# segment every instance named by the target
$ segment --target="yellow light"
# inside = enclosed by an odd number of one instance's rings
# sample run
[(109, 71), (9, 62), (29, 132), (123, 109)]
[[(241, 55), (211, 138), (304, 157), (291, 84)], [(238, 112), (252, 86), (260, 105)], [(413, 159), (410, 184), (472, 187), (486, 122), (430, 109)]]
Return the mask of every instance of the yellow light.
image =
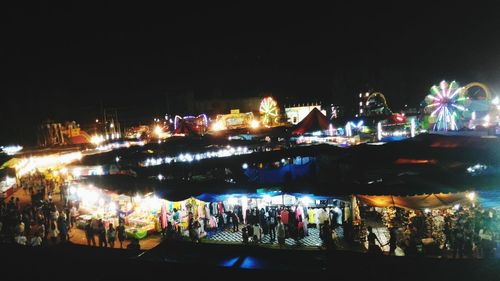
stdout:
[(101, 136), (95, 135), (91, 137), (91, 143), (95, 145), (97, 145), (101, 144), (104, 140), (105, 139)]
[(156, 125), (154, 131), (157, 136), (158, 136), (159, 138), (162, 133), (163, 132), (160, 126), (157, 125), (157, 127)]
[(224, 124), (223, 125), (222, 121), (218, 121), (214, 123), (212, 128), (213, 128), (214, 131), (218, 131), (223, 130), (225, 129)]
[(251, 128), (255, 129), (260, 127), (260, 125), (259, 121), (255, 120), (252, 120), (250, 124)]
[(476, 195), (475, 192), (471, 192), (466, 195), (467, 196), (469, 200), (474, 201)]

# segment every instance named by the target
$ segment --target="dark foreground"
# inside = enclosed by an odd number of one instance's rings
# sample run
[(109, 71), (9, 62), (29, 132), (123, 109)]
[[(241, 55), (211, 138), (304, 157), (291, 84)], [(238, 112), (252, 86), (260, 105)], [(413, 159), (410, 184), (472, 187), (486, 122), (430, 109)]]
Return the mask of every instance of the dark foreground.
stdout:
[(286, 278), (303, 278), (341, 280), (500, 280), (500, 260), (454, 260), (423, 258), (402, 258), (383, 256), (372, 256), (360, 253), (289, 250), (281, 250), (236, 246), (182, 243), (167, 245), (163, 244), (150, 251), (137, 253), (124, 250), (92, 248), (75, 245), (64, 245), (51, 248), (27, 248), (14, 245), (0, 245), (0, 251), (2, 274), (0, 280), (142, 280), (161, 279), (194, 280), (191, 278), (203, 278), (224, 280), (231, 279), (245, 280), (261, 277), (267, 279), (271, 277)]

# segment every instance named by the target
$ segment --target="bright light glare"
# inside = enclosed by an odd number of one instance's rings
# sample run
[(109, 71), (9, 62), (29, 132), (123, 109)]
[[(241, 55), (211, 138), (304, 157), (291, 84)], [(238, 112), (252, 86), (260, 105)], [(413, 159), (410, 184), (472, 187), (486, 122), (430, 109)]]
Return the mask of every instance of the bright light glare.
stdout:
[(474, 200), (476, 196), (475, 192), (471, 192), (467, 194), (468, 199), (472, 201), (474, 201)]
[(9, 155), (13, 155), (18, 152), (22, 150), (23, 148), (22, 146), (16, 145), (17, 146), (13, 146), (1, 147), (1, 149), (2, 151)]

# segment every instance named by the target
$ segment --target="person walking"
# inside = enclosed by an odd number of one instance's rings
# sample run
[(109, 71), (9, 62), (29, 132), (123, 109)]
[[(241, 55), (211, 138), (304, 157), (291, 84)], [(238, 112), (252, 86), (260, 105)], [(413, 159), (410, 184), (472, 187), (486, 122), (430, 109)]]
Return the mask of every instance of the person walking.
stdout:
[(114, 228), (112, 223), (110, 223), (107, 234), (108, 238), (109, 247), (114, 248), (114, 246), (116, 234), (115, 228)]
[(268, 218), (269, 224), (268, 222), (269, 227), (270, 241), (272, 244), (276, 239), (276, 223), (277, 225), (276, 219), (276, 215), (271, 212), (270, 216)]
[(98, 223), (98, 239), (99, 247), (107, 247), (106, 230), (104, 226), (104, 224), (101, 219), (100, 219)]
[(67, 241), (68, 233), (67, 221), (63, 212), (61, 216), (59, 216), (57, 224), (58, 225), (58, 229), (60, 236), (60, 241), (63, 243)]
[(96, 246), (95, 236), (94, 234), (94, 230), (92, 227), (91, 220), (89, 220), (86, 225), (85, 228), (85, 232), (87, 240), (88, 246)]
[(279, 220), (277, 228), (278, 243), (280, 248), (284, 247), (285, 245), (285, 227), (281, 220)]
[(383, 245), (382, 244), (378, 238), (374, 232), (373, 234), (373, 230), (371, 226), (369, 226), (367, 227), (368, 233), (369, 233), (367, 238), (368, 240), (368, 252), (370, 253), (381, 254), (382, 252), (380, 246), (376, 245), (376, 243), (374, 242), (378, 241), (379, 245)]
[(57, 241), (57, 238), (59, 234), (59, 232), (57, 228), (56, 224), (53, 220), (50, 226), (50, 238), (52, 245), (55, 245)]
[(125, 229), (123, 224), (120, 220), (119, 225), (116, 229), (117, 234), (119, 242), (120, 242), (120, 249), (124, 248), (123, 247), (123, 242), (125, 239)]
[(233, 212), (232, 214), (232, 218), (233, 232), (238, 232), (239, 230), (239, 219), (236, 213)]

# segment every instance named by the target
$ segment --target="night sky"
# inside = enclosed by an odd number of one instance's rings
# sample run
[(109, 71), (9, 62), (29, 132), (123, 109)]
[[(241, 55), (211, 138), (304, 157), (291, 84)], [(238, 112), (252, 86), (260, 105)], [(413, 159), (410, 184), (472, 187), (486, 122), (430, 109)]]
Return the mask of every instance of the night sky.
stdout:
[(98, 116), (101, 107), (116, 108), (124, 119), (150, 120), (167, 112), (168, 102), (191, 91), (196, 98), (253, 96), (270, 92), (280, 100), (322, 101), (354, 108), (359, 91), (376, 90), (385, 94), (391, 107), (396, 110), (405, 104), (416, 105), (424, 98), (430, 87), (443, 79), (456, 80), (463, 84), (474, 81), (486, 82), (494, 92), (500, 91), (500, 19), (495, 1), (479, 1), (466, 5), (458, 2), (378, 1), (368, 4), (363, 1), (334, 1), (328, 6), (301, 4), (257, 2), (249, 1), (246, 5), (237, 1), (221, 4), (148, 6), (137, 0), (134, 5), (102, 2), (93, 6), (84, 0), (69, 4), (13, 6), (2, 8), (1, 25), (1, 73), (0, 144), (34, 142), (35, 128), (43, 119), (75, 120), (85, 126)]

